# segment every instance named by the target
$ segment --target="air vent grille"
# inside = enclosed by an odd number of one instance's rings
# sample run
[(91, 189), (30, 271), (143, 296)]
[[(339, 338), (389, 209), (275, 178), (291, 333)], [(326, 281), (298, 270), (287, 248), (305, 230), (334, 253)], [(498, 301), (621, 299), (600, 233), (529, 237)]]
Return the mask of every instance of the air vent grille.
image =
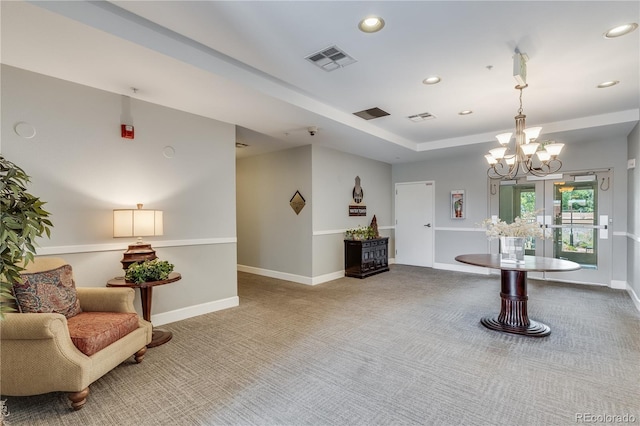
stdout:
[(386, 116), (390, 115), (389, 113), (377, 107), (374, 107), (369, 109), (353, 113), (355, 115), (366, 120), (369, 120)]
[(332, 46), (307, 56), (305, 59), (322, 69), (328, 72), (338, 69), (357, 62), (354, 58), (347, 54), (336, 46)]
[(408, 116), (408, 120), (409, 119), (414, 122), (419, 122), (427, 120), (435, 119), (437, 117), (436, 116), (430, 113), (426, 112), (424, 113)]

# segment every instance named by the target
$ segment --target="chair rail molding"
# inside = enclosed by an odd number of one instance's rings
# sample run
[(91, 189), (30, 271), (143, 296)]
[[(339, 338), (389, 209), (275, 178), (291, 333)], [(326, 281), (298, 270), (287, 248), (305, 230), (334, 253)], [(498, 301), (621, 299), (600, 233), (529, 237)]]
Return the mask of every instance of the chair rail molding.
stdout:
[[(102, 244), (73, 245), (63, 246), (38, 247), (37, 252), (37, 256), (95, 252), (120, 251), (127, 247), (125, 243), (106, 243)], [(222, 237), (218, 238), (195, 239), (177, 240), (152, 241), (154, 248), (165, 247), (196, 246), (201, 245), (229, 244), (233, 244), (237, 243), (237, 237)]]

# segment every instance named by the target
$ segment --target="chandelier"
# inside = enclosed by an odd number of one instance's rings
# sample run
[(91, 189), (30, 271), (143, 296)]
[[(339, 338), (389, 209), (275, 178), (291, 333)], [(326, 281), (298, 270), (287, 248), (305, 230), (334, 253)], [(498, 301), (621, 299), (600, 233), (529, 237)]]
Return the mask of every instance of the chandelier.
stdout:
[(542, 127), (525, 127), (526, 115), (523, 114), (522, 97), (522, 90), (528, 87), (526, 83), (526, 56), (518, 53), (514, 56), (514, 76), (519, 84), (515, 87), (520, 93), (519, 97), (520, 105), (515, 120), (516, 124), (515, 131), (515, 142), (513, 151), (510, 151), (509, 144), (512, 138), (513, 133), (503, 133), (496, 136), (500, 147), (489, 150), (485, 157), (489, 165), (487, 173), (491, 179), (499, 179), (504, 178), (513, 179), (520, 175), (523, 176), (528, 174), (540, 177), (556, 172), (561, 168), (562, 162), (557, 158), (565, 144), (549, 141), (537, 142)]

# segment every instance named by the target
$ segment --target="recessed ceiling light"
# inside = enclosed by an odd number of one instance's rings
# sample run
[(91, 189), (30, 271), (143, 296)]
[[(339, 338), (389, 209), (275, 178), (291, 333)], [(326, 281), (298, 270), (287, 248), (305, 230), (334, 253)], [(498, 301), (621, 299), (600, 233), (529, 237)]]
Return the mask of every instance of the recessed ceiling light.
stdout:
[(615, 27), (606, 32), (604, 35), (605, 38), (614, 38), (622, 36), (628, 34), (638, 28), (638, 23), (630, 23)]
[(608, 81), (601, 83), (597, 85), (597, 88), (606, 88), (611, 87), (620, 83), (619, 82), (618, 80), (614, 80), (612, 81)]
[(460, 115), (469, 115), (473, 113), (473, 111), (471, 110), (464, 110), (457, 113)]
[(385, 25), (385, 21), (381, 17), (375, 16), (369, 16), (359, 21), (358, 28), (362, 31), (366, 33), (373, 33), (381, 30)]
[(429, 76), (423, 80), (423, 84), (430, 85), (436, 84), (440, 82), (441, 80), (442, 79), (438, 76)]

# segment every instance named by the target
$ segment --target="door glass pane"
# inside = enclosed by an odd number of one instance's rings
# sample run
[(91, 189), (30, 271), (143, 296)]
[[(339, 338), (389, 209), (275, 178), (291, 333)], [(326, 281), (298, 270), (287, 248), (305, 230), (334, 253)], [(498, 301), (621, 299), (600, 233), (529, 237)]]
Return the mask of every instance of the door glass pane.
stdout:
[[(519, 184), (517, 185), (504, 185), (500, 186), (499, 207), (499, 218), (508, 223), (513, 222), (517, 216), (521, 217), (526, 213), (534, 214), (536, 203), (535, 184)], [(525, 255), (535, 255), (535, 238), (528, 238), (525, 244)]]
[(573, 260), (586, 268), (597, 268), (597, 229), (592, 227), (597, 224), (597, 181), (589, 182), (554, 182), (554, 224), (561, 226), (554, 229), (554, 258)]

